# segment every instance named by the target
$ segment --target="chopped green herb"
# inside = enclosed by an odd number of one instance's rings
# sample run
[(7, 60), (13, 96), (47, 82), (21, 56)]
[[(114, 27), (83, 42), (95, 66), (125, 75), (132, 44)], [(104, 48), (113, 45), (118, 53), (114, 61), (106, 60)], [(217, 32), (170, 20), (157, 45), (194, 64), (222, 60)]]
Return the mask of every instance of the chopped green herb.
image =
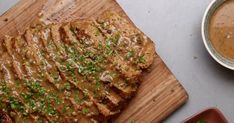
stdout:
[(39, 119), (38, 122), (39, 123), (44, 123), (44, 121)]
[(112, 42), (112, 39), (110, 38), (108, 38), (106, 42), (107, 47), (108, 46), (111, 46)]
[(67, 110), (66, 106), (65, 105), (62, 109), (62, 111), (64, 114)]
[(79, 61), (82, 62), (86, 59), (85, 58), (82, 54), (80, 57), (79, 55)]
[(71, 61), (68, 61), (66, 64), (66, 71), (70, 73), (69, 74), (73, 76), (75, 73), (75, 69)]
[(64, 88), (67, 90), (71, 90), (71, 87), (70, 82), (69, 84), (68, 82), (64, 84)]
[(85, 56), (88, 57), (89, 57), (93, 58), (95, 55), (96, 54), (92, 51), (87, 51), (86, 53), (85, 51)]
[(138, 59), (138, 63), (145, 63), (145, 57), (144, 59), (145, 56), (144, 55), (142, 56)]
[(30, 108), (30, 109), (35, 110), (36, 108), (36, 101), (32, 99), (31, 98), (28, 102), (28, 104)]
[(82, 102), (79, 96), (76, 94), (74, 97), (76, 103), (80, 104)]
[(4, 95), (8, 95), (11, 91), (10, 90), (7, 86), (5, 82), (4, 80), (4, 82), (0, 82), (1, 86), (0, 84), (0, 92), (1, 92), (0, 96), (1, 94), (0, 98), (4, 96)]
[(95, 63), (91, 62), (88, 62), (87, 67), (88, 72), (89, 71), (93, 71), (92, 72), (97, 70), (96, 67)]
[(94, 60), (98, 63), (103, 63), (103, 62), (105, 59), (103, 55), (99, 55), (95, 57), (97, 58)]
[(23, 104), (21, 104), (19, 100), (14, 97), (10, 96), (12, 97), (9, 97), (9, 99), (10, 107), (15, 110), (20, 111), (25, 111), (25, 106), (24, 108)]
[(89, 113), (89, 109), (85, 108), (84, 109), (83, 107), (82, 112), (85, 114)]
[(120, 34), (118, 33), (114, 35), (115, 36), (109, 37), (107, 39), (107, 45), (111, 46), (109, 45), (114, 44), (116, 45), (118, 42), (120, 38)]
[(72, 64), (69, 62), (67, 62), (66, 65), (67, 70), (70, 71), (72, 70)]
[(41, 71), (38, 75), (39, 78), (42, 79), (44, 78), (44, 73), (42, 72)]
[(71, 27), (70, 31), (71, 30), (75, 35), (77, 32), (76, 28), (72, 27)]
[(44, 113), (48, 114), (49, 116), (53, 116), (57, 114), (57, 112), (53, 107), (51, 104), (48, 104), (44, 110)]
[(131, 122), (129, 123), (136, 123), (136, 120), (131, 120)]
[(28, 117), (25, 117), (24, 115), (23, 119), (24, 123), (28, 123)]
[(24, 100), (28, 101), (32, 98), (33, 94), (28, 92), (29, 93), (23, 93), (19, 94), (23, 97)]
[(19, 88), (21, 87), (20, 82), (19, 80), (15, 80), (16, 87)]
[(100, 30), (96, 27), (94, 27), (94, 29), (95, 33), (94, 31), (95, 36), (99, 36), (101, 34)]
[(107, 45), (106, 47), (106, 51), (105, 54), (109, 56), (113, 54), (114, 52), (114, 51), (111, 47)]
[(97, 80), (96, 83), (96, 88), (97, 90), (100, 89), (101, 83), (100, 85), (100, 81)]
[(41, 95), (44, 95), (46, 92), (47, 91), (43, 88), (42, 87), (39, 91), (40, 96)]
[(100, 43), (99, 42), (98, 47), (99, 50), (103, 48), (102, 44)]
[(201, 120), (197, 121), (197, 123), (206, 123), (206, 121), (204, 120)]
[(109, 25), (107, 22), (101, 22), (100, 24), (103, 29), (105, 29), (110, 26)]
[(134, 56), (134, 51), (129, 51), (126, 56), (126, 59), (129, 59)]
[(59, 105), (59, 103), (60, 105), (62, 101), (61, 100), (58, 96), (53, 93), (49, 93), (49, 96), (51, 99), (52, 100), (56, 103), (55, 104)]
[(48, 63), (44, 60), (42, 60), (41, 63), (42, 66), (46, 66), (47, 64)]
[(40, 93), (42, 96), (44, 94), (45, 90), (46, 89), (42, 88), (42, 85), (41, 87), (40, 82), (36, 81), (28, 81), (30, 82), (26, 82), (26, 86), (32, 91), (30, 92), (37, 93), (37, 92)]
[(115, 36), (113, 37), (113, 41), (116, 45), (117, 44), (120, 38), (121, 37), (119, 33), (115, 34)]

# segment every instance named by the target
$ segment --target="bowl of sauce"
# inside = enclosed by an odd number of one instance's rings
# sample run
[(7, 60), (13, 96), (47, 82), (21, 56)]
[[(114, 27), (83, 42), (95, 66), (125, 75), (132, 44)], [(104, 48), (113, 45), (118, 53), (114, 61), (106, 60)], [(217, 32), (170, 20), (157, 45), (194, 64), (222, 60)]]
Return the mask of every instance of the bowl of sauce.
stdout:
[(203, 40), (207, 50), (216, 61), (225, 67), (234, 70), (234, 0), (214, 0), (208, 7), (203, 18), (202, 27), (202, 34)]

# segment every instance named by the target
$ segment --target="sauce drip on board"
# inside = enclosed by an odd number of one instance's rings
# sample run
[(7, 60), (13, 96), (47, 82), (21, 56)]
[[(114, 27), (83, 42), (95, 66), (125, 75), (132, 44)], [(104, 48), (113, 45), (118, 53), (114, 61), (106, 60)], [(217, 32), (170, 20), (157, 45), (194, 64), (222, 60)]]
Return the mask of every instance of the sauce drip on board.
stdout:
[(209, 37), (213, 45), (217, 52), (223, 56), (223, 57), (228, 59), (230, 60), (234, 60), (234, 0), (229, 0), (225, 2), (224, 3), (221, 7), (217, 9), (211, 18), (209, 30)]

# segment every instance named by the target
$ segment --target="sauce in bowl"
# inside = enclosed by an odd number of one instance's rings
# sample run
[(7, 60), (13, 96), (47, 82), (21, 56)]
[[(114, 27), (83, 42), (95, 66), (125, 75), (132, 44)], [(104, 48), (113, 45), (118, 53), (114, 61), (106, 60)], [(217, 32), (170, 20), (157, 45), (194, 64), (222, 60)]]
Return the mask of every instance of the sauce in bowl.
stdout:
[(210, 22), (209, 31), (209, 37), (212, 44), (215, 49), (219, 54), (225, 58), (233, 61), (234, 59), (234, 0), (229, 0), (225, 2), (215, 11), (215, 12), (211, 18)]

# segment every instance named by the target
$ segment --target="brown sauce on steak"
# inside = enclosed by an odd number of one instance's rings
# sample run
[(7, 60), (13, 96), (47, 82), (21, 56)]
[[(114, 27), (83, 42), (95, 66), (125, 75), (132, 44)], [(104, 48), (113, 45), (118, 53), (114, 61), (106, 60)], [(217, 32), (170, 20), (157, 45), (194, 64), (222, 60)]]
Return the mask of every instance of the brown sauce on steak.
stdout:
[(96, 20), (77, 21), (69, 23), (45, 25), (41, 24), (27, 29), (25, 33), (16, 37), (12, 37), (6, 36), (1, 46), (0, 57), (0, 111), (8, 115), (1, 116), (0, 121), (4, 121), (5, 116), (9, 116), (12, 121), (17, 123), (26, 122), (35, 122), (39, 123), (54, 122), (73, 122), (86, 123), (107, 122), (113, 116), (120, 113), (125, 104), (136, 92), (139, 85), (139, 79), (143, 70), (147, 68), (152, 64), (155, 52), (153, 43), (141, 32), (120, 16), (112, 12), (106, 12)]

